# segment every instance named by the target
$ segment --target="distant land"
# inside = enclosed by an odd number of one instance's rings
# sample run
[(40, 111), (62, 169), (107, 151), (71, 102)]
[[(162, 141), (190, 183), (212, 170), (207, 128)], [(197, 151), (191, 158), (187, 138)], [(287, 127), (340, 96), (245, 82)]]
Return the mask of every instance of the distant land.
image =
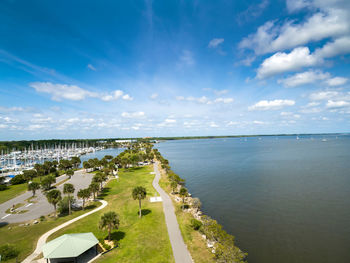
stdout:
[(202, 139), (232, 138), (255, 137), (284, 136), (313, 136), (325, 135), (323, 136), (332, 135), (349, 135), (350, 133), (294, 133), (292, 134), (266, 134), (244, 135), (231, 135), (209, 136), (183, 136), (161, 137), (140, 137), (118, 138), (106, 138), (84, 139), (52, 139), (36, 140), (0, 141), (0, 151), (24, 150), (32, 147), (36, 148), (40, 148), (45, 147), (50, 148), (61, 145), (61, 146), (75, 144), (80, 145), (93, 146), (91, 147), (106, 145), (104, 146), (114, 147), (118, 145), (112, 144), (117, 140), (157, 141), (179, 140)]

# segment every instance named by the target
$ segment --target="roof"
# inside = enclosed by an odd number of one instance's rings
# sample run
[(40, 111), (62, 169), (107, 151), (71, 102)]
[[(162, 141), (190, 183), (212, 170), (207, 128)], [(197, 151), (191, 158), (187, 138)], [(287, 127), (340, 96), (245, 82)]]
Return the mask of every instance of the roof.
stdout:
[(43, 250), (44, 258), (60, 258), (77, 257), (95, 245), (99, 243), (99, 242), (92, 232), (88, 233), (65, 234), (47, 243), (43, 246)]

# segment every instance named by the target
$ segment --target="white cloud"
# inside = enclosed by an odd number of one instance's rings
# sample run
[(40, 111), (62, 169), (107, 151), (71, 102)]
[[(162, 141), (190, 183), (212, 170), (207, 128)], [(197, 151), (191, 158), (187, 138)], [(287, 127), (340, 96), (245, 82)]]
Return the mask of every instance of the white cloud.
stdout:
[(262, 121), (255, 120), (254, 119), (253, 124), (263, 125), (268, 123)]
[(331, 86), (337, 86), (345, 84), (348, 80), (347, 78), (339, 77), (335, 77), (331, 78), (331, 76), (328, 72), (324, 73), (322, 71), (314, 70), (310, 70), (305, 72), (304, 72), (293, 75), (284, 79), (279, 79), (277, 83), (281, 83), (287, 87), (293, 87), (302, 85), (315, 83), (315, 82), (323, 80), (326, 85)]
[(63, 99), (69, 100), (73, 100), (75, 101), (82, 100), (88, 97), (96, 97), (97, 95), (96, 93), (85, 90), (75, 85), (58, 84), (54, 84), (49, 82), (33, 82), (35, 83), (30, 83), (30, 87), (34, 88), (37, 92), (46, 93), (50, 94), (51, 95), (53, 100), (58, 101), (65, 100)]
[(34, 88), (37, 92), (46, 93), (50, 94), (52, 99), (56, 101), (69, 100), (77, 101), (86, 99), (87, 98), (98, 98), (104, 101), (108, 101), (117, 100), (121, 98), (124, 100), (132, 100), (133, 98), (128, 94), (124, 94), (124, 92), (120, 90), (116, 90), (108, 94), (92, 92), (81, 88), (75, 85), (58, 84), (54, 84), (49, 82), (36, 82), (34, 83), (30, 83), (30, 87)]
[(330, 86), (337, 86), (344, 85), (348, 80), (347, 78), (341, 77), (335, 77), (330, 79), (329, 79), (325, 82)]
[(215, 48), (224, 42), (224, 39), (222, 38), (215, 38), (211, 40), (208, 45), (209, 48)]
[(184, 101), (195, 102), (201, 104), (207, 104), (207, 105), (223, 103), (224, 104), (232, 103), (235, 100), (232, 98), (224, 98), (220, 97), (213, 100), (210, 99), (205, 96), (199, 97), (193, 97), (191, 96), (187, 97), (181, 96), (177, 96), (176, 99), (180, 101)]
[(92, 64), (88, 64), (87, 67), (92, 70), (95, 71), (96, 71), (96, 69)]
[[(326, 38), (337, 38), (350, 32), (350, 25), (347, 11), (339, 8), (325, 8), (325, 9), (314, 14), (301, 23), (289, 20), (281, 26), (275, 21), (269, 21), (259, 27), (256, 33), (252, 34), (245, 38), (240, 42), (239, 47), (245, 49), (252, 49), (257, 55), (279, 51), (292, 48), (306, 44), (312, 41), (319, 41)], [(297, 1), (298, 6), (302, 6), (306, 1)], [(293, 10), (297, 10), (297, 5), (290, 5)]]
[(158, 95), (157, 93), (153, 93), (150, 97), (153, 101), (155, 99), (159, 96)]
[(176, 120), (174, 119), (165, 119), (165, 123), (176, 123)]
[(294, 48), (294, 50), (288, 54), (287, 53), (279, 52), (268, 58), (264, 60), (258, 69), (257, 74), (257, 78), (261, 79), (282, 73), (290, 71), (296, 71), (304, 67), (314, 66), (321, 61), (316, 57), (310, 54), (309, 48), (305, 47)]
[(120, 90), (116, 90), (114, 91), (109, 94), (105, 95), (104, 95), (100, 98), (104, 101), (107, 101), (118, 100), (119, 98), (123, 96), (124, 92)]
[(0, 129), (3, 129), (8, 128), (8, 125), (4, 124), (0, 124)]
[(311, 100), (317, 100), (315, 101), (322, 100), (328, 100), (339, 96), (341, 94), (337, 91), (321, 91), (319, 92), (311, 93), (309, 97), (310, 97)]
[(218, 125), (214, 122), (210, 122), (209, 125), (211, 128), (217, 128), (220, 126)]
[(138, 118), (145, 117), (145, 113), (141, 111), (137, 112), (131, 112), (133, 113), (127, 112), (123, 112), (121, 115), (122, 117), (127, 118)]
[(191, 51), (187, 50), (183, 50), (181, 55), (180, 58), (180, 65), (186, 65), (190, 66), (195, 64), (195, 60), (193, 56), (193, 53)]
[(266, 100), (262, 100), (257, 103), (253, 105), (248, 108), (250, 111), (257, 110), (277, 110), (282, 108), (286, 106), (292, 106), (296, 103), (295, 102), (294, 100), (284, 100), (279, 99), (275, 100), (271, 100), (271, 101)]
[(131, 101), (133, 100), (133, 96), (132, 98), (129, 94), (126, 94), (122, 96), (123, 101), (124, 100)]
[(214, 100), (214, 103), (223, 103), (225, 104), (230, 103), (231, 103), (235, 100), (232, 98), (218, 98)]
[(310, 1), (306, 0), (287, 0), (286, 2), (288, 11), (291, 12), (295, 12), (300, 10), (311, 6), (311, 5)]
[(346, 36), (337, 39), (331, 42), (326, 43), (322, 48), (320, 48), (316, 49), (314, 53), (316, 57), (324, 58), (328, 58), (333, 57), (339, 55), (346, 54), (350, 53), (350, 36)]
[(301, 85), (309, 84), (314, 83), (319, 80), (324, 80), (329, 78), (330, 74), (329, 73), (325, 73), (318, 71), (309, 70), (309, 71), (298, 73), (290, 77), (283, 79), (278, 80), (278, 83), (282, 83), (284, 85), (288, 87), (293, 87)]
[(328, 100), (326, 106), (328, 108), (342, 108), (350, 106), (350, 102), (349, 102), (342, 100), (338, 101)]

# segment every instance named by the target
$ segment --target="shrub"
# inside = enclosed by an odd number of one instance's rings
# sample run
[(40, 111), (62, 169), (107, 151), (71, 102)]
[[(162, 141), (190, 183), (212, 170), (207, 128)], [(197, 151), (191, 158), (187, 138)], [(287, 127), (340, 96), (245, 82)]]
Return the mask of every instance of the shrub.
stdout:
[(5, 245), (0, 246), (0, 250), (1, 260), (5, 261), (16, 257), (18, 256), (19, 252), (14, 246), (9, 244), (5, 244)]
[(13, 185), (21, 184), (26, 182), (26, 181), (23, 175), (21, 174), (16, 175), (14, 178), (13, 177), (10, 181), (10, 183)]
[(199, 230), (201, 228), (202, 224), (202, 222), (198, 220), (193, 218), (192, 220), (191, 218), (191, 227), (195, 230)]
[(45, 216), (40, 216), (39, 220), (40, 218), (40, 221), (44, 221), (45, 220)]
[(7, 185), (1, 184), (0, 185), (0, 191), (6, 190), (8, 188)]

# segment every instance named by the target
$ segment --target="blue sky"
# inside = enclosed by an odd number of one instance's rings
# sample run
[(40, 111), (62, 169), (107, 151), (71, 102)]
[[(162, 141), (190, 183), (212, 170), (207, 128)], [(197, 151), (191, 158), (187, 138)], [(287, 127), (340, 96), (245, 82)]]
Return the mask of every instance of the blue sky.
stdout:
[(2, 0), (0, 6), (0, 140), (59, 138), (74, 138), (215, 135), (338, 132), (350, 132), (350, 2), (346, 0), (172, 1), (29, 1)]

